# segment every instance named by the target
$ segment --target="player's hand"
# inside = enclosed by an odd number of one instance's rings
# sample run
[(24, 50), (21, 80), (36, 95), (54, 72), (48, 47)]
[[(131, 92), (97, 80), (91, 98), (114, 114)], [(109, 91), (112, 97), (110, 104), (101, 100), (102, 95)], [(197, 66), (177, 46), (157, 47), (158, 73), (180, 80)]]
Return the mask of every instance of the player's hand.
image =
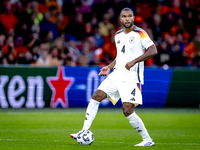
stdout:
[(125, 67), (127, 70), (131, 70), (129, 69), (135, 65), (135, 62), (133, 61), (126, 63)]
[(109, 74), (110, 70), (110, 68), (106, 66), (100, 69), (100, 73), (97, 75), (106, 76)]

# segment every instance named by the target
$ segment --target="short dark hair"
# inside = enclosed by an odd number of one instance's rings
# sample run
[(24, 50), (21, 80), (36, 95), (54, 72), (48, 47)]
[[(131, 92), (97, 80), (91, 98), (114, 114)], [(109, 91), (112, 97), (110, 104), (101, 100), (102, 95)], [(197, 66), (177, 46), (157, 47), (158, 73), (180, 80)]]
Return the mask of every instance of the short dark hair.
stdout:
[(124, 7), (121, 11), (120, 15), (121, 17), (121, 13), (124, 11), (131, 11), (133, 13), (134, 16), (134, 14), (132, 10), (133, 9), (131, 9), (127, 7), (125, 9)]

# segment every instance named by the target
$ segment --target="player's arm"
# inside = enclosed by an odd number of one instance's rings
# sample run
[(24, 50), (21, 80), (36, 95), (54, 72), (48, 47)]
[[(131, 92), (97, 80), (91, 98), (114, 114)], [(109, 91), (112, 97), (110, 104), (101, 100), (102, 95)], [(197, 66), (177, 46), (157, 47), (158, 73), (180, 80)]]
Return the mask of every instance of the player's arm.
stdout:
[(116, 63), (116, 58), (114, 61), (107, 66), (104, 67), (100, 69), (100, 71), (99, 75), (103, 76), (107, 76), (109, 73), (111, 69), (113, 69)]
[(134, 66), (136, 63), (144, 61), (153, 57), (158, 53), (157, 50), (157, 49), (154, 44), (149, 47), (148, 48), (146, 52), (142, 55), (133, 60), (129, 62), (125, 65), (126, 69), (130, 70), (130, 68)]

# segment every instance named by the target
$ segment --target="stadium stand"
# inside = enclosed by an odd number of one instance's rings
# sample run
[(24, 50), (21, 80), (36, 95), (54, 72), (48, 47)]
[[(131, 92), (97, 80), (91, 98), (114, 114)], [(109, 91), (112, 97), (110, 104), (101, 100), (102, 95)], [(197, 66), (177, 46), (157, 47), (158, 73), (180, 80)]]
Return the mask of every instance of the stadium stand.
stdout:
[(165, 66), (174, 67), (179, 66), (184, 67), (189, 66), (200, 67), (200, 1), (188, 0), (173, 0), (169, 1), (165, 0), (108, 0), (43, 0), (0, 0), (0, 64), (6, 65), (13, 64), (25, 64), (35, 66), (101, 66), (109, 64), (113, 60), (116, 55), (113, 37), (114, 33), (122, 27), (119, 21), (119, 12), (125, 7), (129, 7), (134, 11), (135, 17), (135, 25), (136, 25), (146, 30), (150, 37), (156, 44), (159, 53), (157, 56), (145, 62), (145, 66)]

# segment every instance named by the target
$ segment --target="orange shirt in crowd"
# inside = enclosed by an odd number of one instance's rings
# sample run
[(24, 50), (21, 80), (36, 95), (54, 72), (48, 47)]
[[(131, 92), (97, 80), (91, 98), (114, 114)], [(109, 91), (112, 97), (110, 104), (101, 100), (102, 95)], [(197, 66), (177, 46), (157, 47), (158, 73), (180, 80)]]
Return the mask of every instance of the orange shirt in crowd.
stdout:
[(188, 56), (187, 64), (188, 63), (189, 64), (193, 62), (193, 60), (195, 53), (195, 47), (193, 43), (189, 43), (185, 46), (184, 50), (184, 54), (185, 52)]
[(7, 54), (8, 52), (8, 46), (7, 45), (3, 45), (3, 47), (2, 47), (4, 51), (4, 54)]
[(109, 42), (105, 42), (107, 43), (104, 43), (102, 47), (103, 53), (107, 52), (111, 54), (110, 55), (114, 58), (116, 57), (117, 52), (115, 43)]
[(18, 19), (14, 16), (16, 15), (3, 13), (0, 15), (0, 21), (4, 27), (4, 28), (6, 32), (6, 33), (11, 29), (13, 29), (15, 32), (15, 26), (18, 22)]
[(50, 6), (54, 6), (58, 9), (57, 10), (58, 13), (61, 9), (58, 3), (56, 2), (58, 1), (48, 1), (50, 0), (46, 1), (46, 7), (49, 8)]
[(67, 25), (68, 25), (69, 21), (69, 20), (68, 16), (63, 16), (63, 20), (61, 24), (59, 25), (58, 26), (58, 30), (64, 30)]
[(25, 53), (29, 50), (28, 49), (26, 46), (22, 46), (18, 47), (15, 47), (14, 55), (15, 59), (17, 57), (19, 53)]

